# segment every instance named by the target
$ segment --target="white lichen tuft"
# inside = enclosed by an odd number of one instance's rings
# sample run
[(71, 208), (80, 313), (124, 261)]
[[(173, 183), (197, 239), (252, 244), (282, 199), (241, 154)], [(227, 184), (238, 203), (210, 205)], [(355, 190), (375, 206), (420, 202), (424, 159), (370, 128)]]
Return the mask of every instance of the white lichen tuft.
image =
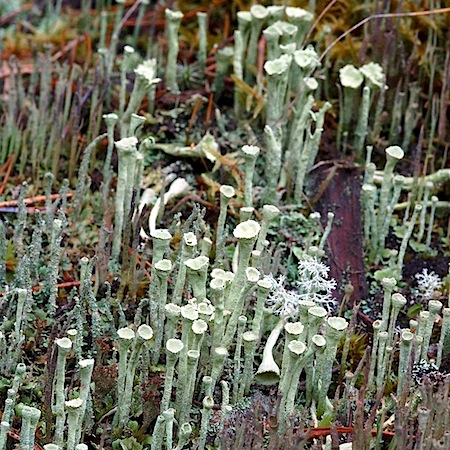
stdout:
[(421, 273), (416, 273), (415, 277), (417, 281), (417, 287), (414, 291), (416, 297), (422, 300), (431, 300), (436, 297), (437, 291), (441, 290), (443, 286), (443, 282), (439, 276), (434, 271), (428, 272), (428, 269), (424, 268)]
[(285, 277), (281, 276), (277, 279), (270, 273), (266, 278), (271, 284), (271, 291), (266, 302), (266, 306), (275, 314), (285, 317), (295, 318), (298, 314), (299, 302), (311, 302), (324, 307), (329, 313), (337, 303), (331, 294), (336, 287), (336, 281), (333, 279), (329, 279), (329, 267), (319, 261), (315, 258), (300, 260), (298, 270), (301, 279), (296, 284), (296, 289), (286, 289), (285, 284)]
[(336, 287), (336, 281), (333, 279), (329, 279), (329, 267), (314, 257), (312, 258), (304, 259), (299, 262), (298, 269), (300, 280), (296, 283), (299, 290), (298, 293), (300, 300), (312, 301), (321, 305), (329, 310), (336, 304), (331, 294)]
[(266, 301), (266, 306), (275, 314), (284, 317), (288, 317), (295, 318), (298, 313), (298, 303), (300, 299), (297, 293), (293, 290), (287, 290), (284, 285), (285, 283), (285, 276), (281, 275), (278, 280), (270, 273), (265, 279), (271, 283), (271, 292)]

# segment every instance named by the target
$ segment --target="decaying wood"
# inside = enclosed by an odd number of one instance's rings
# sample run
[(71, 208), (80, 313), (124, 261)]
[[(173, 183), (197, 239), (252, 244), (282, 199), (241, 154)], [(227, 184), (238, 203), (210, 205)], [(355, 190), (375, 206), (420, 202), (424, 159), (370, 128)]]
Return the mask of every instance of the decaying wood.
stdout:
[(310, 174), (313, 178), (313, 192), (320, 192), (320, 196), (317, 201), (316, 208), (321, 214), (324, 221), (326, 221), (327, 213), (332, 211), (335, 215), (332, 229), (328, 239), (328, 246), (330, 257), (330, 276), (337, 280), (338, 290), (334, 293), (338, 301), (343, 300), (343, 289), (339, 289), (350, 281), (354, 288), (350, 301), (349, 308), (355, 301), (359, 301), (367, 297), (368, 289), (365, 273), (364, 256), (362, 233), (360, 194), (361, 186), (361, 173), (358, 167), (346, 165), (320, 165)]

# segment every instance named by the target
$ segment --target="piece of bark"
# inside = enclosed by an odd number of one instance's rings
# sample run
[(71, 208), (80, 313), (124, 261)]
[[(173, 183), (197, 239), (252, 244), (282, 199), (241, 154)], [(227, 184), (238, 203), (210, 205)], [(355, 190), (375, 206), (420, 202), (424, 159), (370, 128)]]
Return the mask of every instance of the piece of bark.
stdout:
[(330, 234), (327, 241), (326, 250), (330, 257), (330, 274), (337, 282), (337, 288), (334, 295), (340, 304), (344, 295), (343, 285), (349, 282), (355, 287), (347, 307), (352, 307), (354, 303), (368, 297), (368, 287), (365, 272), (362, 227), (362, 216), (360, 199), (361, 183), (361, 174), (360, 169), (352, 165), (335, 163), (319, 165), (310, 175), (312, 182), (312, 200), (316, 210), (320, 212), (325, 226), (328, 212), (333, 212), (335, 216)]

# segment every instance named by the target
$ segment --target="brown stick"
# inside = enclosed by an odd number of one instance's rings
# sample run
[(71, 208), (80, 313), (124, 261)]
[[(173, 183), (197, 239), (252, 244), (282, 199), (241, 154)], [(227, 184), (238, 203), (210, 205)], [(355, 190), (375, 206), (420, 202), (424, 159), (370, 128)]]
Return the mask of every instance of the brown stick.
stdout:
[[(38, 195), (40, 196), (29, 197), (31, 198), (26, 198), (23, 200), (26, 205), (31, 205), (35, 203), (37, 203), (44, 202), (47, 198), (47, 196), (43, 195)], [(18, 206), (18, 200), (9, 200), (11, 201), (6, 201), (0, 202), (0, 208), (9, 207), (13, 207)], [(61, 194), (53, 194), (50, 196), (51, 200), (55, 200), (59, 198)], [(67, 194), (67, 198), (69, 198), (73, 196), (73, 192), (71, 192)]]

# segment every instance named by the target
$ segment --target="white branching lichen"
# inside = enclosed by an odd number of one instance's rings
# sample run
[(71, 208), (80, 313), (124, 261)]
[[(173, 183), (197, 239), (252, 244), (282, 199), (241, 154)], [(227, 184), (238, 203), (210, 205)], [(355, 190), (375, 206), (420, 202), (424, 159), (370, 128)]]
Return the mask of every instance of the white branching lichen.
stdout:
[(300, 279), (296, 284), (297, 289), (290, 290), (285, 288), (285, 276), (280, 276), (277, 280), (270, 274), (268, 279), (272, 285), (270, 294), (266, 302), (267, 306), (276, 314), (281, 316), (295, 318), (298, 314), (299, 301), (310, 301), (323, 306), (329, 311), (335, 305), (335, 301), (332, 296), (332, 292), (336, 287), (336, 281), (333, 279), (329, 279), (329, 267), (315, 258), (300, 260), (298, 268)]
[(442, 279), (433, 271), (428, 272), (428, 269), (424, 268), (421, 272), (416, 274), (415, 277), (417, 281), (417, 288), (415, 292), (416, 297), (422, 300), (431, 300), (436, 297), (436, 291), (440, 291), (442, 289), (443, 285)]
[(296, 283), (299, 289), (298, 293), (300, 300), (306, 300), (315, 302), (329, 309), (336, 303), (331, 294), (336, 287), (336, 281), (333, 279), (329, 279), (329, 272), (330, 268), (316, 258), (304, 259), (299, 262), (298, 269), (300, 280)]
[(286, 316), (295, 317), (298, 312), (298, 303), (300, 299), (296, 291), (286, 289), (284, 285), (285, 283), (285, 276), (281, 275), (278, 280), (270, 273), (266, 279), (271, 283), (271, 292), (266, 300), (266, 304), (273, 312), (273, 313), (283, 317)]

